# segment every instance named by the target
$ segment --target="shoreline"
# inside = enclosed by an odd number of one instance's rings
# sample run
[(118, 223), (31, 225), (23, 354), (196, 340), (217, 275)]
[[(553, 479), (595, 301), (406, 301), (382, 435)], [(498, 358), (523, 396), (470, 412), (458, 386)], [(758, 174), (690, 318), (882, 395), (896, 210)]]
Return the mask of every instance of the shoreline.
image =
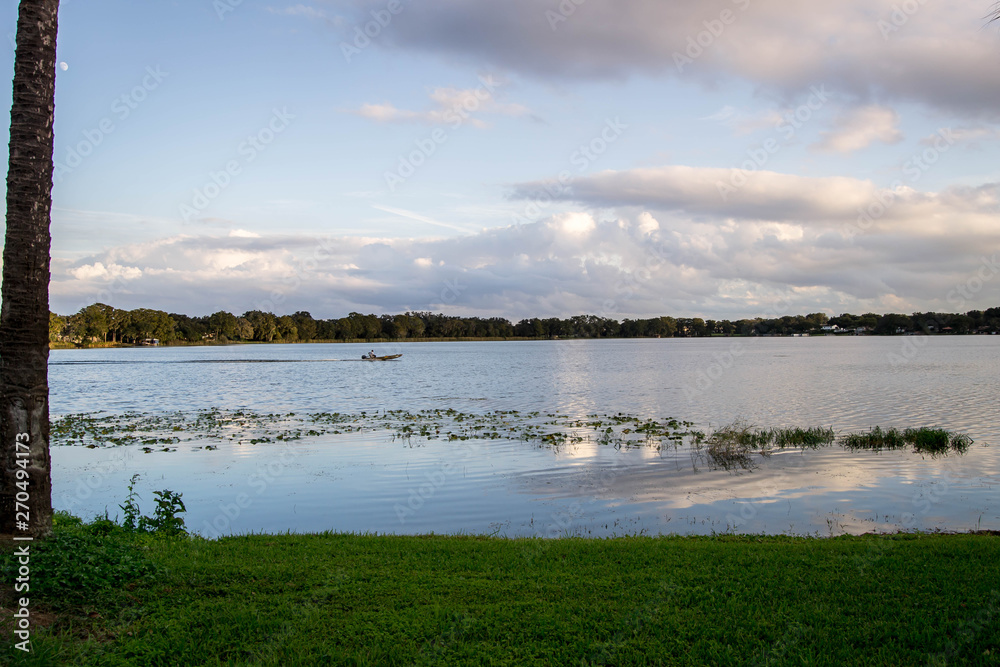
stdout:
[(386, 338), (366, 339), (316, 339), (312, 340), (234, 341), (223, 343), (208, 341), (199, 342), (181, 341), (172, 341), (154, 345), (147, 345), (124, 343), (93, 343), (85, 345), (79, 345), (71, 343), (50, 342), (49, 350), (134, 348), (215, 347), (269, 345), (282, 344), (286, 345), (335, 344), (375, 344), (380, 345), (425, 342), (519, 342), (531, 341), (548, 342), (572, 341), (609, 340), (739, 339), (774, 338), (859, 338), (956, 337), (988, 337), (996, 334), (982, 333), (970, 333), (966, 334), (946, 333), (920, 334), (902, 333), (900, 334), (826, 334), (804, 335), (794, 334), (730, 335), (714, 334), (710, 336), (676, 337), (553, 337), (429, 337), (390, 339)]

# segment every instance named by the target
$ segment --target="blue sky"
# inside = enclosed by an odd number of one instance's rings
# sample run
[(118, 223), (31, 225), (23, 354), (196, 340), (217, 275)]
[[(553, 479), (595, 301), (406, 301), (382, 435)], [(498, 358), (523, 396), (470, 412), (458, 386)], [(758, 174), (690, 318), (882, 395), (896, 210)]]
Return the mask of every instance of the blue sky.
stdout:
[[(989, 2), (854, 1), (819, 6), (775, 0), (592, 0), (479, 2), (203, 0), (177, 2), (63, 0), (60, 15), (55, 154), (52, 308), (66, 314), (99, 300), (121, 308), (152, 307), (194, 315), (261, 308), (279, 313), (309, 310), (315, 317), (422, 310), (512, 318), (593, 313), (617, 318), (665, 314), (722, 318), (813, 312), (961, 311), (1000, 305), (997, 142), (1000, 94), (1000, 30), (984, 24)], [(13, 37), (17, 8), (8, 5), (0, 29)], [(13, 48), (8, 40), (2, 56), (12, 72)]]

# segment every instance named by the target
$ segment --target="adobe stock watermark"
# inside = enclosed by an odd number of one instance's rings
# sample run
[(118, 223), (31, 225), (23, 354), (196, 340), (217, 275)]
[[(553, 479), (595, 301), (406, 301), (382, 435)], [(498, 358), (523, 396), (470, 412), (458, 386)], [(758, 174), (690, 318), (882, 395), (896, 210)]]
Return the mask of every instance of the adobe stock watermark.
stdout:
[[(606, 119), (603, 127), (594, 137), (579, 146), (569, 157), (569, 162), (579, 174), (585, 173), (597, 159), (604, 155), (629, 127), (616, 116), (614, 119)], [(544, 214), (544, 209), (552, 205), (556, 199), (568, 190), (574, 179), (573, 170), (561, 170), (555, 180), (541, 183), (543, 191), (528, 202), (520, 214), (511, 213), (512, 223), (516, 226), (536, 221)]]
[[(882, 218), (897, 202), (905, 194), (906, 187), (902, 180), (897, 179), (891, 183), (889, 188), (877, 191), (868, 205), (857, 209), (858, 217), (853, 223), (845, 223), (844, 234), (849, 240), (870, 229), (874, 222)], [(911, 183), (916, 183), (940, 160), (942, 155), (948, 152), (957, 142), (951, 128), (943, 128), (930, 138), (923, 141), (929, 145), (922, 152), (911, 155), (902, 165), (902, 171)]]
[(897, 32), (907, 24), (912, 17), (918, 13), (922, 6), (926, 4), (927, 0), (904, 0), (902, 3), (892, 5), (892, 11), (889, 15), (888, 20), (881, 18), (875, 23), (886, 42), (889, 40), (891, 35)]
[(287, 470), (291, 469), (298, 458), (300, 454), (294, 446), (286, 445), (280, 455), (269, 460), (266, 464), (258, 466), (256, 471), (247, 478), (247, 485), (252, 489), (253, 493), (242, 492), (236, 495), (231, 503), (219, 503), (218, 512), (211, 521), (205, 520), (203, 524), (203, 536), (214, 539), (224, 536), (231, 528), (233, 523), (259, 498), (263, 495), (274, 482), (285, 474)]
[[(681, 389), (689, 402), (693, 402), (710, 390), (726, 375), (733, 369), (746, 351), (742, 341), (734, 341), (727, 352), (714, 352), (712, 361), (695, 373), (692, 381), (690, 377)], [(777, 319), (789, 313), (792, 305), (787, 293), (775, 301), (773, 305), (764, 312), (761, 320)]]
[(911, 362), (917, 357), (921, 349), (927, 346), (930, 341), (930, 336), (926, 334), (916, 335), (906, 335), (902, 337), (903, 339), (898, 352), (892, 352), (887, 355), (888, 360), (893, 367), (897, 367)]
[(216, 13), (219, 20), (224, 21), (227, 14), (234, 12), (236, 8), (243, 4), (243, 0), (213, 0), (212, 6)]
[(116, 294), (124, 293), (128, 284), (128, 280), (121, 275), (117, 275), (112, 279), (104, 283), (104, 288), (99, 291), (95, 300), (85, 302), (81, 301), (74, 312), (77, 313), (81, 310), (94, 303), (98, 303), (113, 306)]
[[(436, 128), (427, 136), (414, 141), (415, 148), (407, 153), (399, 155), (396, 170), (384, 172), (384, 180), (390, 192), (394, 192), (411, 177), (449, 140), (449, 133), (443, 128)], [(444, 112), (441, 119), (448, 124), (450, 131), (456, 130), (466, 123), (474, 112), (478, 110), (483, 104), (493, 100), (493, 94), (502, 84), (490, 75), (477, 77), (481, 84), (453, 107)]]
[(615, 286), (615, 297), (604, 301), (599, 316), (607, 318), (618, 313), (620, 305), (620, 301), (632, 298), (638, 288), (652, 280), (654, 272), (669, 259), (670, 249), (662, 245), (648, 244), (644, 248), (646, 258), (644, 264), (637, 269), (626, 272), (625, 276), (618, 281)]
[(463, 285), (457, 277), (456, 279), (443, 281), (444, 286), (440, 293), (441, 303), (451, 305), (455, 303), (469, 285)]
[(114, 99), (110, 107), (110, 115), (99, 120), (95, 127), (82, 131), (82, 139), (67, 148), (64, 159), (54, 163), (53, 177), (57, 183), (76, 169), (120, 126), (115, 123), (124, 122), (162, 83), (170, 74), (161, 70), (159, 66), (155, 67), (150, 66), (145, 69), (146, 74), (138, 85)]
[(408, 488), (408, 497), (405, 503), (394, 503), (393, 510), (401, 525), (405, 525), (406, 521), (413, 516), (444, 487), (450, 477), (460, 471), (460, 462), (470, 459), (479, 453), (480, 449), (479, 445), (466, 442), (459, 447), (461, 454), (457, 461), (444, 461), (433, 470), (426, 472), (419, 486)]
[[(979, 610), (974, 619), (968, 619), (958, 624), (953, 631), (948, 634), (951, 639), (943, 652), (928, 655), (928, 665), (936, 667), (952, 664), (953, 659), (961, 655), (965, 648), (970, 644), (984, 631), (995, 633), (996, 629), (997, 617), (1000, 613), (1000, 590), (994, 589), (990, 595), (989, 601), (985, 607)], [(974, 664), (985, 664), (992, 661), (988, 659), (982, 663), (977, 660)], [(994, 643), (994, 648), (990, 649), (994, 655), (997, 650)]]
[[(694, 35), (687, 36), (687, 45), (683, 53), (677, 51), (673, 52), (673, 59), (679, 73), (683, 73), (685, 66), (691, 65), (713, 46), (724, 33), (727, 27), (736, 22), (738, 14), (731, 9), (722, 9), (717, 18), (703, 21), (704, 29)], [(740, 11), (745, 12), (751, 4), (751, 0), (732, 0), (732, 2)]]
[(295, 258), (293, 270), (282, 278), (282, 284), (286, 286), (286, 290), (276, 289), (271, 291), (267, 298), (254, 303), (254, 309), (264, 312), (269, 312), (275, 315), (280, 315), (280, 311), (289, 293), (298, 290), (305, 281), (312, 275), (317, 272), (321, 263), (332, 258), (332, 252), (336, 247), (337, 241), (334, 237), (325, 236), (316, 239), (316, 245), (310, 254), (304, 259)]
[(361, 25), (354, 26), (353, 38), (351, 42), (342, 41), (339, 46), (342, 54), (349, 65), (353, 58), (371, 45), (373, 40), (377, 39), (391, 23), (405, 8), (402, 0), (389, 0), (383, 9), (376, 9), (370, 10), (371, 20)]
[(955, 286), (947, 295), (947, 301), (954, 306), (961, 312), (965, 309), (968, 300), (973, 299), (991, 281), (1000, 273), (1000, 262), (998, 262), (998, 253), (994, 253), (991, 257), (981, 256), (980, 261), (980, 266), (966, 281)]
[(179, 212), (184, 221), (189, 221), (205, 210), (232, 183), (233, 178), (241, 174), (244, 168), (253, 162), (274, 141), (276, 137), (285, 131), (295, 116), (289, 113), (286, 108), (279, 110), (275, 108), (269, 121), (255, 133), (249, 136), (237, 146), (236, 152), (238, 157), (227, 161), (221, 170), (209, 172), (209, 181), (199, 188), (195, 189), (190, 203), (179, 204)]
[(825, 89), (825, 83), (818, 86), (810, 86), (810, 95), (805, 102), (783, 116), (782, 120), (774, 128), (781, 136), (781, 141), (773, 137), (767, 139), (761, 145), (747, 150), (747, 159), (737, 168), (731, 170), (728, 182), (716, 181), (716, 187), (723, 202), (727, 202), (730, 195), (734, 194), (748, 183), (752, 175), (764, 168), (773, 156), (780, 152), (784, 145), (791, 141), (799, 129), (811, 120), (817, 112), (821, 110), (829, 100), (830, 93)]
[(97, 491), (108, 484), (114, 475), (126, 469), (134, 456), (130, 449), (124, 448), (115, 452), (110, 460), (101, 462), (94, 466), (95, 471), (88, 474), (77, 477), (75, 481), (75, 486), (72, 493), (63, 492), (59, 499), (59, 509), (68, 512), (74, 512)]
[(587, 0), (562, 0), (557, 7), (557, 11), (549, 9), (544, 14), (552, 32), (556, 32), (560, 24), (566, 22), (576, 11), (578, 7), (586, 3)]

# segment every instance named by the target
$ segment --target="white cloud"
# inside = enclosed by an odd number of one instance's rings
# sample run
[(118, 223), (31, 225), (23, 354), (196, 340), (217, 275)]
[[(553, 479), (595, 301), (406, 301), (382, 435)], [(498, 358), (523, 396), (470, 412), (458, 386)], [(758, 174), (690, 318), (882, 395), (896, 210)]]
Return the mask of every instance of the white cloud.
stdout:
[(985, 124), (967, 124), (942, 130), (919, 140), (921, 145), (933, 147), (939, 144), (943, 131), (949, 140), (955, 143), (977, 148), (984, 142), (1000, 139), (1000, 128)]
[[(149, 243), (118, 246), (75, 262), (56, 257), (53, 262), (53, 308), (63, 314), (100, 299), (126, 309), (143, 306), (196, 315), (223, 309), (238, 313), (259, 307), (283, 314), (305, 309), (320, 317), (342, 316), (352, 311), (385, 312), (428, 310), (512, 318), (593, 313), (617, 318), (669, 314), (735, 318), (758, 315), (780, 303), (794, 314), (833, 308), (845, 311), (956, 311), (947, 294), (977, 274), (984, 249), (1000, 247), (1000, 187), (993, 185), (928, 193), (900, 189), (886, 214), (859, 228), (856, 203), (877, 192), (869, 182), (849, 179), (810, 179), (766, 173), (762, 186), (720, 206), (711, 171), (677, 168), (645, 172), (607, 172), (573, 184), (581, 208), (538, 223), (485, 230), (462, 236), (436, 239), (318, 238), (303, 236), (174, 236)], [(1000, 305), (1000, 280), (985, 283), (965, 309)], [(441, 298), (445, 285), (460, 285), (458, 297)], [(595, 214), (613, 199), (617, 214)], [(113, 286), (111, 301), (97, 296)]]
[[(475, 64), (550, 79), (622, 78), (638, 74), (670, 75), (714, 83), (721, 77), (739, 77), (772, 92), (793, 97), (821, 83), (858, 101), (917, 102), (971, 116), (997, 117), (1000, 106), (1000, 67), (1000, 44), (995, 31), (984, 30), (986, 6), (981, 0), (959, 0), (947, 3), (923, 3), (897, 27), (898, 0), (846, 0), (834, 3), (805, 3), (786, 0), (589, 0), (564, 13), (566, 21), (546, 21), (546, 9), (560, 13), (560, 5), (541, 6), (534, 0), (479, 3), (462, 0), (439, 0), (407, 7), (407, 21), (398, 23), (378, 41), (380, 47), (470, 60)], [(382, 0), (360, 0), (351, 7), (353, 25), (384, 4)], [(719, 22), (724, 11), (730, 12), (727, 24)], [(885, 23), (899, 30), (886, 31)]]
[(430, 92), (429, 98), (433, 105), (431, 109), (420, 111), (400, 109), (388, 102), (364, 104), (353, 113), (374, 121), (383, 123), (416, 122), (428, 124), (456, 125), (468, 122), (477, 128), (487, 128), (490, 124), (475, 116), (484, 114), (491, 115), (522, 116), (530, 114), (529, 109), (521, 104), (498, 102), (492, 92), (483, 87), (472, 89), (447, 88), (436, 88)]
[(123, 279), (124, 280), (134, 280), (140, 278), (143, 274), (142, 270), (133, 266), (124, 266), (114, 263), (109, 263), (106, 267), (103, 262), (98, 261), (91, 264), (84, 264), (68, 271), (69, 275), (82, 281), (105, 280)]
[(832, 121), (835, 129), (819, 133), (824, 139), (813, 146), (815, 150), (826, 153), (851, 153), (867, 148), (876, 142), (887, 144), (896, 144), (903, 140), (903, 134), (899, 129), (899, 115), (893, 109), (874, 105), (847, 110)]
[(903, 140), (903, 134), (898, 128), (899, 116), (894, 109), (875, 105), (849, 109), (834, 120), (834, 130), (821, 132), (823, 140), (812, 147), (816, 150), (822, 152), (851, 153), (868, 147), (876, 142), (895, 144)]

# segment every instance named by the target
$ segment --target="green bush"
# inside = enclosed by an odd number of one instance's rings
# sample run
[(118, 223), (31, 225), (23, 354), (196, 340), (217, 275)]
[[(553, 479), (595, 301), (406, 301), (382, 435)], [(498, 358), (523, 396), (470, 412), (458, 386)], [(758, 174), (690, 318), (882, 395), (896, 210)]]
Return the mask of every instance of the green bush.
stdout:
[(139, 496), (134, 490), (134, 486), (139, 477), (137, 473), (132, 478), (128, 486), (129, 493), (124, 503), (119, 506), (125, 514), (121, 525), (129, 532), (148, 533), (171, 536), (187, 534), (183, 518), (176, 515), (187, 511), (181, 499), (181, 494), (167, 490), (154, 491), (156, 507), (152, 517), (142, 515), (136, 500)]
[[(47, 538), (31, 544), (31, 592), (41, 595), (51, 605), (57, 607), (93, 602), (111, 593), (117, 593), (127, 583), (156, 575), (157, 569), (148, 558), (145, 551), (126, 530), (106, 518), (100, 518), (89, 524), (76, 517), (63, 512), (56, 512), (53, 519), (53, 533)], [(6, 558), (0, 568), (4, 580), (13, 581), (18, 569), (17, 558)]]

